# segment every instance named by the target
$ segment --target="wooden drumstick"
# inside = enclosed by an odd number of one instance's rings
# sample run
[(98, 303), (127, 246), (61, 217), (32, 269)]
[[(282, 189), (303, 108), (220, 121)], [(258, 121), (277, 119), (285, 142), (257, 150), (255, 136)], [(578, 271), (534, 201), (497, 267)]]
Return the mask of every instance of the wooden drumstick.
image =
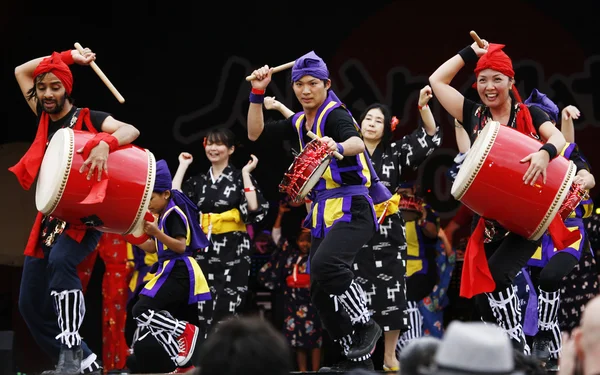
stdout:
[(484, 46), (484, 44), (482, 40), (481, 40), (476, 32), (472, 30), (471, 32), (470, 30), (470, 34), (474, 41), (477, 42), (478, 46), (481, 48), (485, 47)]
[[(281, 71), (286, 70), (294, 66), (295, 61), (292, 61), (285, 64), (277, 66), (273, 68), (273, 73), (276, 73)], [(246, 81), (251, 81), (257, 78), (253, 75), (251, 75), (246, 77)]]
[[(100, 78), (105, 84), (121, 104), (125, 102), (125, 100), (123, 97), (114, 86), (93, 60), (90, 65)], [(74, 46), (83, 56), (84, 50), (80, 43), (76, 42)]]
[[(341, 154), (337, 151), (333, 151), (333, 155), (339, 160), (341, 160), (344, 158), (342, 154)], [(307, 134), (310, 138), (315, 139), (319, 139), (319, 137), (317, 135), (310, 131), (308, 131)]]

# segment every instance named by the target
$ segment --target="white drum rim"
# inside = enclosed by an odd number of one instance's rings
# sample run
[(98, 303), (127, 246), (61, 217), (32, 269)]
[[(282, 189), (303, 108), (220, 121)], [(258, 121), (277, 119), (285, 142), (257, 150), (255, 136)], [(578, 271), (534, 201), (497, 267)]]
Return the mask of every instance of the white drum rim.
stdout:
[(477, 176), (493, 145), (499, 131), (501, 124), (496, 121), (489, 121), (482, 130), (473, 144), (461, 166), (453, 184), (451, 190), (451, 194), (455, 199), (460, 201), (468, 190)]
[(537, 241), (546, 231), (554, 218), (558, 213), (562, 204), (568, 195), (575, 176), (577, 172), (576, 167), (573, 161), (569, 160), (569, 166), (562, 183), (550, 207), (536, 229), (528, 239), (532, 241)]
[(66, 157), (56, 162), (60, 165), (56, 166), (58, 170), (57, 174), (63, 178), (60, 178), (60, 182), (54, 185), (51, 197), (55, 197), (45, 202), (41, 202), (41, 197), (37, 194), (40, 190), (40, 184), (43, 179), (44, 168), (45, 162), (50, 163), (49, 159), (46, 158), (48, 149), (47, 149), (41, 164), (36, 185), (36, 209), (43, 214), (48, 215), (52, 214), (58, 205), (61, 199), (66, 187), (72, 165), (74, 152), (74, 131), (70, 128), (62, 128), (57, 130), (49, 144), (50, 145), (57, 135), (61, 132), (65, 133), (66, 142), (63, 142), (63, 151)]
[(321, 169), (323, 169), (318, 175), (319, 180), (329, 166), (329, 163), (331, 159), (331, 154), (323, 160), (322, 164), (315, 168), (306, 181), (304, 185), (300, 190), (299, 195), (300, 198), (305, 198), (312, 189), (318, 182), (318, 178), (314, 184), (308, 188), (309, 184), (308, 184), (317, 174)]
[(144, 149), (148, 157), (147, 161), (148, 161), (147, 167), (148, 171), (146, 184), (143, 195), (134, 220), (129, 228), (123, 235), (127, 235), (133, 233), (137, 229), (143, 225), (144, 217), (148, 209), (152, 190), (154, 186), (156, 175), (156, 161), (154, 155), (148, 149)]

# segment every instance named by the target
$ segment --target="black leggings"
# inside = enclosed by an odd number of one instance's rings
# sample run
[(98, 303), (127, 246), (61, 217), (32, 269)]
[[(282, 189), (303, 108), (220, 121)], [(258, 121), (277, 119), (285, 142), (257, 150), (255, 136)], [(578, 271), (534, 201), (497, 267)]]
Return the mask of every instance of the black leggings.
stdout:
[(324, 238), (312, 238), (310, 260), (311, 287), (310, 291), (313, 304), (317, 310), (322, 322), (331, 337), (335, 340), (339, 339), (351, 333), (353, 329), (349, 316), (345, 312), (342, 306), (336, 306), (330, 295), (341, 295), (348, 290), (354, 278), (352, 268), (356, 255), (375, 233), (374, 218), (368, 201), (361, 197), (353, 197), (351, 210), (352, 218), (350, 222), (339, 222), (334, 224)]
[(540, 289), (546, 292), (554, 292), (559, 290), (561, 286), (561, 280), (570, 273), (578, 263), (578, 260), (572, 255), (568, 253), (563, 253), (559, 252), (552, 256), (548, 262), (543, 268), (535, 267), (531, 267), (531, 271), (532, 281), (539, 286)]

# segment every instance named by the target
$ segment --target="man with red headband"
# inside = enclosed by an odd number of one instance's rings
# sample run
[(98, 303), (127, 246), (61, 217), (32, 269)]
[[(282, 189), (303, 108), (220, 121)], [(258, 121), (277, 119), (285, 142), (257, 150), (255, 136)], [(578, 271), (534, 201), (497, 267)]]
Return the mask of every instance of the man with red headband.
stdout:
[[(430, 84), (439, 101), (449, 114), (457, 120), (470, 136), (472, 144), (487, 122), (493, 120), (545, 142), (539, 150), (519, 160), (530, 165), (523, 178), (523, 183), (534, 185), (541, 176), (541, 183), (546, 183), (546, 169), (549, 163), (565, 145), (565, 138), (542, 109), (524, 105), (515, 85), (515, 74), (511, 60), (503, 50), (504, 45), (484, 42), (484, 47), (479, 47), (477, 43), (468, 46), (443, 64), (429, 78)], [(493, 220), (474, 215), (474, 230), (469, 240), (464, 261), (461, 284), (461, 296), (468, 298), (475, 296), (483, 320), (496, 323), (508, 334), (516, 348), (528, 354), (529, 350), (522, 327), (521, 311), (512, 283), (517, 274), (535, 252), (538, 243), (508, 231)], [(464, 65), (470, 62), (478, 62), (475, 69), (476, 81), (475, 85), (481, 102), (475, 102), (466, 98), (449, 84)]]
[[(101, 375), (102, 369), (96, 355), (87, 346), (78, 332), (85, 313), (85, 305), (81, 282), (77, 272), (77, 265), (97, 247), (101, 234), (98, 230), (74, 227), (58, 219), (38, 213), (25, 250), (25, 258), (19, 298), (19, 309), (35, 340), (58, 364), (55, 370), (45, 371), (45, 375), (92, 373)], [(37, 176), (48, 143), (55, 132), (64, 127), (89, 131), (96, 134), (78, 153), (84, 154), (85, 162), (80, 171), (87, 174), (88, 179), (95, 178), (100, 180), (107, 167), (108, 154), (120, 146), (131, 143), (138, 137), (139, 131), (131, 125), (116, 120), (108, 113), (75, 107), (72, 96), (73, 77), (68, 64), (90, 65), (96, 55), (86, 48), (82, 54), (76, 50), (70, 50), (35, 59), (16, 67), (15, 76), (29, 106), (38, 117), (38, 129), (35, 139), (27, 152), (17, 164), (9, 169), (15, 174), (23, 188), (28, 190)]]

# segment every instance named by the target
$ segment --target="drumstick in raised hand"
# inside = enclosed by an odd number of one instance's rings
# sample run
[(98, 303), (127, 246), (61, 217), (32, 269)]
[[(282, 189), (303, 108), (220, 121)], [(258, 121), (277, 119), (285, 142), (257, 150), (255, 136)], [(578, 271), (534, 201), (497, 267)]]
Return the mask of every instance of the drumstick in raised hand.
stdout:
[(470, 33), (471, 36), (476, 43), (477, 41), (478, 46), (482, 48), (484, 47), (484, 43), (483, 42), (479, 37), (477, 33), (475, 31), (471, 30)]
[[(294, 66), (295, 61), (292, 61), (285, 64), (277, 66), (273, 68), (273, 73), (276, 73), (281, 71), (286, 70)], [(246, 77), (246, 81), (251, 81), (257, 78), (253, 75), (250, 75)]]
[[(338, 160), (342, 160), (344, 156), (337, 151), (333, 151), (333, 154)], [(317, 135), (310, 131), (308, 131), (307, 134), (310, 138), (315, 139), (319, 139), (319, 137)]]
[[(93, 60), (90, 65), (100, 78), (105, 84), (117, 99), (120, 103), (124, 103), (125, 99), (118, 91), (102, 71)], [(84, 50), (80, 43), (76, 42), (74, 46), (83, 56)]]

